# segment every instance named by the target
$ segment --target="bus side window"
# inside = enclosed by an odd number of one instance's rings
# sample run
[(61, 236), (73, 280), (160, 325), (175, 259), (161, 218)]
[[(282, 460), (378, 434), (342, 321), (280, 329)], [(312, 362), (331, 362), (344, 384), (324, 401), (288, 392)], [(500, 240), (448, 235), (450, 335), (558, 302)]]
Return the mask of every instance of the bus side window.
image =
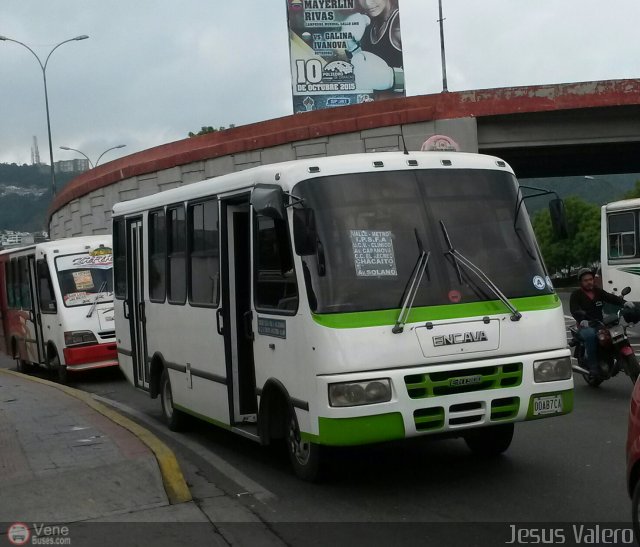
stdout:
[(21, 305), (23, 310), (30, 310), (32, 307), (29, 274), (29, 270), (27, 257), (20, 257), (19, 261), (20, 289), (21, 299)]
[(286, 222), (262, 216), (256, 216), (257, 229), (256, 274), (256, 309), (278, 310), (284, 312), (296, 311), (298, 307), (298, 288), (293, 263), (293, 257)]
[(21, 309), (21, 302), (20, 279), (18, 263), (18, 259), (13, 258), (15, 259), (11, 259), (12, 284), (13, 302), (13, 309)]
[(13, 281), (13, 272), (11, 262), (7, 261), (4, 265), (5, 271), (5, 285), (7, 297), (7, 304), (9, 309), (13, 309), (15, 304), (14, 305), (15, 298), (14, 300)]
[(625, 213), (611, 214), (608, 217), (608, 224), (609, 258), (619, 258), (634, 257), (636, 254), (635, 217), (635, 213), (631, 212), (623, 212)]
[(113, 240), (114, 262), (114, 293), (116, 298), (123, 299), (126, 297), (126, 250), (125, 227), (124, 219), (121, 218), (113, 221)]
[(168, 268), (167, 299), (170, 304), (185, 304), (186, 300), (186, 236), (185, 213), (184, 206), (180, 206), (167, 208), (167, 244)]
[(149, 255), (148, 266), (149, 270), (148, 275), (149, 299), (153, 302), (164, 302), (166, 291), (166, 223), (164, 210), (149, 212), (148, 222), (149, 230)]
[(44, 259), (39, 259), (36, 264), (37, 270), (38, 286), (38, 290), (40, 301), (40, 310), (44, 313), (57, 313), (57, 305), (54, 292), (49, 268), (47, 263)]
[(219, 286), (218, 203), (216, 199), (190, 205), (188, 211), (188, 239), (189, 261), (189, 300), (192, 305), (218, 305)]

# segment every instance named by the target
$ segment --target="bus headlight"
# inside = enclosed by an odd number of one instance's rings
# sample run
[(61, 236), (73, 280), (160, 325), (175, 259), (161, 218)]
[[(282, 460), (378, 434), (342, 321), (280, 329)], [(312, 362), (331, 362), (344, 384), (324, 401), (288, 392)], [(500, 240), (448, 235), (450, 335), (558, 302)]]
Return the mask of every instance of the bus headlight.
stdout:
[(383, 379), (367, 380), (359, 382), (349, 382), (329, 384), (329, 402), (331, 407), (343, 407), (363, 405), (385, 402), (391, 400), (391, 385), (389, 377)]
[(65, 347), (73, 346), (85, 344), (94, 344), (98, 342), (94, 334), (90, 331), (66, 331), (64, 334)]
[(539, 383), (562, 380), (568, 379), (572, 377), (572, 370), (570, 356), (558, 359), (549, 359), (534, 362), (534, 382)]

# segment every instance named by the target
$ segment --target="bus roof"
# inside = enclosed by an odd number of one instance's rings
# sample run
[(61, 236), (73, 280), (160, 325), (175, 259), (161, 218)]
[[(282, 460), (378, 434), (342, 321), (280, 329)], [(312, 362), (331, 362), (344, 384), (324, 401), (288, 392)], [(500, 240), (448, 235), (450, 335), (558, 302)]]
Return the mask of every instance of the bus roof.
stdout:
[(22, 254), (28, 251), (32, 251), (35, 253), (55, 252), (61, 254), (67, 254), (81, 252), (86, 249), (93, 249), (97, 247), (101, 244), (111, 245), (113, 237), (109, 234), (102, 235), (85, 236), (61, 239), (34, 244), (23, 247), (12, 248), (0, 251), (0, 255), (7, 255)]
[[(244, 188), (249, 189), (258, 184), (277, 184), (288, 192), (300, 181), (308, 179), (346, 173), (355, 173), (371, 171), (426, 169), (492, 169), (513, 173), (510, 166), (498, 158), (486, 155), (456, 152), (416, 151), (407, 153), (399, 152), (376, 152), (311, 158), (264, 165), (245, 170), (219, 176), (151, 195), (115, 204), (113, 208), (113, 215), (118, 216), (138, 212), (188, 200), (227, 193)], [(451, 163), (445, 166), (445, 160)], [(379, 161), (381, 165), (373, 165)]]
[(623, 200), (609, 203), (602, 206), (602, 208), (608, 211), (635, 209), (640, 208), (640, 198), (635, 198), (631, 199)]

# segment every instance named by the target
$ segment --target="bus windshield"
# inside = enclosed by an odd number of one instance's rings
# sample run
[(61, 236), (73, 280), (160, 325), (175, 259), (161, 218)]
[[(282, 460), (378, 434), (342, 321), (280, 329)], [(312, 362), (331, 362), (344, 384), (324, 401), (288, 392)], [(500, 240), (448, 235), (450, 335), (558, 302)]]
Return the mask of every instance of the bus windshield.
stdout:
[(82, 253), (57, 257), (55, 261), (59, 286), (65, 307), (73, 307), (113, 301), (112, 253), (93, 255), (89, 253)]
[(414, 307), (465, 303), (496, 299), (496, 295), (467, 268), (451, 255), (454, 248), (481, 270), (507, 298), (535, 296), (554, 292), (536, 246), (526, 209), (522, 205), (516, 220), (515, 216), (518, 199), (517, 182), (512, 174), (496, 170), (460, 169), (435, 169), (437, 170), (388, 171), (348, 174), (311, 179), (297, 183), (293, 193), (304, 200), (304, 205), (314, 210), (318, 239), (318, 252), (302, 258), (310, 306), (315, 313), (351, 312), (399, 308), (414, 266), (423, 250), (431, 253), (431, 259), (415, 296)]

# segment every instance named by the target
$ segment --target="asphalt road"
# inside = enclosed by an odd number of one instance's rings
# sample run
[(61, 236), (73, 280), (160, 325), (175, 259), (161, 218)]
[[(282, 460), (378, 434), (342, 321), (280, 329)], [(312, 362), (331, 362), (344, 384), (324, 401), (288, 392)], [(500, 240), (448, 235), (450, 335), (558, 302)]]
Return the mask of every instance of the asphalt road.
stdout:
[[(161, 423), (160, 404), (130, 386), (117, 371), (96, 371), (77, 380), (72, 385), (119, 403), (171, 445), (179, 456), (194, 464), (217, 485), (246, 502), (253, 512), (290, 545), (324, 545), (333, 534), (338, 545), (352, 537), (363, 541), (371, 535), (371, 544), (397, 543), (399, 530), (405, 532), (404, 542), (436, 536), (440, 545), (475, 544), (467, 539), (454, 540), (451, 530), (504, 545), (516, 523), (533, 523), (537, 526), (569, 526), (574, 523), (616, 523), (624, 528), (630, 526), (630, 504), (625, 485), (625, 445), (629, 402), (632, 386), (624, 373), (594, 389), (576, 375), (575, 410), (570, 415), (516, 425), (514, 442), (506, 454), (490, 461), (474, 458), (462, 440), (430, 441), (425, 438), (364, 448), (330, 450), (328, 480), (321, 484), (307, 484), (293, 477), (282, 449), (267, 448), (196, 420), (187, 434), (171, 434)], [(14, 368), (13, 362), (0, 357), (0, 367)], [(416, 523), (439, 523), (416, 529), (410, 527)], [(306, 523), (302, 528), (291, 523)], [(349, 523), (361, 523), (353, 529)], [(465, 526), (461, 523), (481, 523)]]

